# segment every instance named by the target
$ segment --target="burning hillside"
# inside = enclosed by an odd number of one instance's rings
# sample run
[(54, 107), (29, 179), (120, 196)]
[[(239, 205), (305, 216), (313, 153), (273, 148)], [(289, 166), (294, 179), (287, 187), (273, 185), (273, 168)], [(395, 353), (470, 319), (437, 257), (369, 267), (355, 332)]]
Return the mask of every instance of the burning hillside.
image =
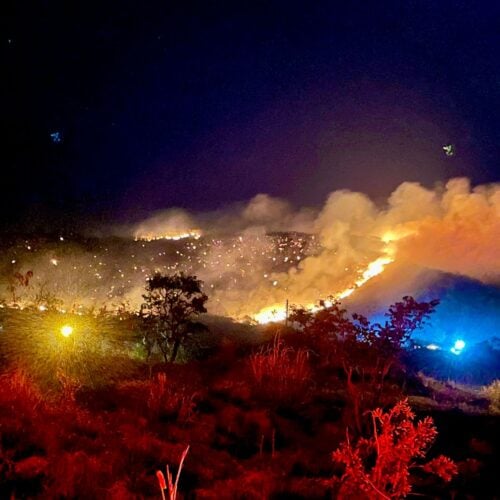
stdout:
[(498, 284), (500, 275), (500, 254), (496, 251), (500, 233), (500, 189), (498, 185), (471, 186), (467, 179), (454, 179), (431, 190), (416, 183), (404, 183), (395, 190), (382, 205), (378, 205), (361, 193), (338, 191), (331, 193), (321, 210), (305, 209), (295, 210), (285, 201), (260, 194), (247, 204), (208, 214), (192, 214), (179, 210), (169, 210), (131, 227), (113, 230), (119, 236), (84, 239), (65, 237), (44, 240), (29, 238), (4, 243), (2, 270), (4, 303), (23, 306), (32, 303), (43, 308), (52, 300), (61, 301), (61, 308), (69, 311), (92, 307), (139, 307), (145, 280), (155, 272), (172, 273), (181, 271), (196, 275), (205, 282), (205, 291), (210, 295), (209, 309), (212, 313), (242, 319), (253, 319), (262, 323), (284, 319), (286, 301), (314, 309), (319, 300), (341, 300), (362, 309), (372, 304), (388, 303), (398, 296), (417, 293), (429, 286), (431, 272), (444, 272), (474, 279), (484, 283)]

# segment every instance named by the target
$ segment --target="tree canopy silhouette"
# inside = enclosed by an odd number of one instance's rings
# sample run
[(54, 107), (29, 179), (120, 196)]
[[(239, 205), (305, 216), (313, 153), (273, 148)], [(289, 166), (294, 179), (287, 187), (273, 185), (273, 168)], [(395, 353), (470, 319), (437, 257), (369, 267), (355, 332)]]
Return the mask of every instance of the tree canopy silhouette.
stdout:
[(421, 327), (434, 311), (440, 301), (418, 302), (413, 297), (405, 296), (401, 301), (391, 305), (385, 316), (387, 318), (383, 324), (371, 322), (361, 314), (353, 314), (349, 317), (346, 310), (333, 300), (328, 302), (320, 301), (320, 310), (312, 312), (302, 307), (293, 307), (289, 320), (302, 332), (306, 338), (310, 338), (314, 347), (319, 350), (320, 362), (327, 366), (335, 363), (341, 366), (346, 378), (349, 400), (353, 407), (354, 420), (357, 429), (361, 431), (362, 401), (367, 399), (367, 391), (357, 386), (355, 378), (364, 386), (368, 385), (377, 389), (376, 396), (381, 395), (385, 379), (394, 366), (401, 366), (401, 356), (405, 346), (410, 343), (413, 332)]
[(207, 295), (203, 293), (202, 288), (203, 283), (194, 276), (181, 273), (173, 275), (164, 275), (157, 273), (146, 283), (146, 292), (143, 296), (145, 301), (140, 312), (143, 323), (144, 341), (149, 359), (156, 345), (161, 352), (165, 361), (175, 362), (182, 343), (191, 335), (207, 330), (206, 326), (194, 320), (196, 316), (206, 312), (205, 304), (208, 299)]

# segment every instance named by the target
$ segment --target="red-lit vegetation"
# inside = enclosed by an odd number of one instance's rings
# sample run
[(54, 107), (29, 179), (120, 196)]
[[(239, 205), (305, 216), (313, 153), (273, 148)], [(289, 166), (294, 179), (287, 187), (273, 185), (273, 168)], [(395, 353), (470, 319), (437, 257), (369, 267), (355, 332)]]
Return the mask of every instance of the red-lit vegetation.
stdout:
[(419, 467), (426, 472), (435, 474), (445, 481), (450, 481), (457, 472), (457, 466), (447, 457), (440, 455), (424, 464), (419, 464), (414, 461), (423, 458), (437, 434), (431, 418), (427, 417), (415, 424), (414, 420), (415, 416), (405, 399), (385, 413), (380, 408), (371, 412), (373, 423), (372, 436), (368, 439), (362, 438), (358, 439), (356, 445), (352, 446), (347, 433), (347, 439), (333, 454), (333, 459), (344, 466), (344, 472), (338, 482), (339, 486), (336, 497), (341, 498), (404, 498), (412, 491), (410, 479), (411, 470)]
[(299, 400), (303, 399), (312, 375), (308, 360), (308, 351), (303, 348), (295, 349), (286, 346), (280, 337), (276, 335), (272, 346), (264, 347), (249, 357), (249, 361), (253, 378), (257, 391), (262, 395), (266, 395), (277, 400), (292, 399)]
[[(226, 340), (201, 358), (181, 364), (164, 363), (173, 356), (176, 341), (165, 328), (165, 346), (146, 345), (147, 354), (141, 357), (137, 343), (117, 337), (112, 343), (93, 343), (90, 351), (76, 339), (63, 348), (83, 364), (85, 353), (95, 358), (88, 361), (100, 376), (94, 381), (84, 365), (68, 371), (68, 363), (55, 364), (60, 370), (50, 378), (46, 367), (40, 371), (43, 355), (34, 347), (21, 346), (17, 355), (12, 339), (2, 339), (4, 370), (0, 385), (0, 498), (102, 498), (107, 499), (168, 498), (400, 498), (411, 492), (441, 497), (459, 492), (475, 496), (494, 490), (495, 447), (486, 440), (495, 428), (495, 417), (487, 414), (478, 427), (473, 415), (433, 412), (435, 427), (422, 403), (418, 422), (404, 397), (405, 393), (419, 402), (433, 394), (404, 364), (402, 345), (437, 305), (406, 298), (390, 308), (385, 325), (373, 325), (361, 316), (348, 317), (338, 304), (325, 305), (315, 316), (296, 308), (287, 327), (275, 328), (259, 346)], [(44, 327), (35, 335), (24, 335), (23, 322), (3, 317), (2, 323), (15, 330), (25, 343), (42, 338)], [(119, 328), (142, 332), (141, 318), (123, 315)], [(177, 349), (185, 360), (189, 355), (189, 344), (182, 342)], [(19, 363), (21, 355), (35, 355), (36, 364)], [(131, 353), (126, 363), (120, 358), (127, 350)], [(118, 354), (109, 345), (123, 344)]]
[(176, 500), (177, 496), (179, 480), (183, 465), (185, 459), (189, 450), (189, 444), (182, 454), (179, 465), (176, 477), (175, 482), (174, 482), (168, 463), (166, 467), (166, 472), (167, 480), (165, 480), (165, 476), (163, 474), (159, 469), (156, 473), (162, 496), (162, 499), (165, 500), (165, 490), (167, 491), (169, 496), (169, 500)]

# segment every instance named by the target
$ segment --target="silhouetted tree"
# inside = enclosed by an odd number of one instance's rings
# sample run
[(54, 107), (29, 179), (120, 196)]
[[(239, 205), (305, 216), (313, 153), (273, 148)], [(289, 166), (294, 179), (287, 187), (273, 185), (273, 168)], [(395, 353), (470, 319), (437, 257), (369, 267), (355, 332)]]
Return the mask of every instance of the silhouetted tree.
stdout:
[(384, 324), (376, 324), (370, 329), (369, 336), (367, 340), (375, 346), (377, 355), (376, 364), (380, 384), (382, 383), (392, 367), (399, 359), (400, 354), (404, 346), (409, 342), (410, 338), (414, 331), (422, 327), (425, 322), (434, 311), (440, 300), (433, 300), (429, 302), (419, 302), (410, 296), (405, 296), (401, 301), (391, 305), (388, 311), (385, 315), (388, 319)]
[(353, 314), (352, 319), (348, 317), (346, 310), (341, 307), (339, 302), (320, 302), (320, 310), (312, 312), (300, 307), (293, 307), (290, 316), (290, 321), (298, 325), (301, 331), (312, 338), (314, 343), (322, 350), (321, 354), (328, 360), (333, 356), (342, 363), (349, 381), (352, 371), (358, 371), (363, 376), (368, 369), (371, 375), (378, 378), (381, 383), (387, 375), (390, 369), (396, 362), (404, 346), (408, 343), (413, 332), (422, 326), (438, 304), (438, 300), (427, 302), (418, 302), (413, 297), (405, 296), (401, 301), (391, 305), (386, 315), (387, 319), (384, 324), (372, 323), (365, 317), (359, 314)]
[(140, 312), (143, 322), (144, 340), (149, 359), (155, 346), (159, 347), (166, 363), (170, 352), (170, 362), (175, 362), (180, 347), (184, 340), (191, 335), (208, 329), (202, 324), (193, 320), (194, 317), (206, 311), (205, 304), (208, 299), (207, 295), (202, 292), (202, 281), (193, 276), (183, 274), (165, 275), (158, 273), (148, 280), (146, 287), (146, 294), (142, 295), (145, 300)]
[(17, 293), (18, 289), (27, 289), (30, 285), (30, 281), (33, 277), (33, 273), (31, 270), (23, 274), (19, 272), (16, 272), (12, 275), (9, 278), (8, 290), (9, 290), (12, 296), (12, 301), (15, 305), (20, 298)]
[[(439, 301), (419, 302), (412, 297), (405, 296), (401, 301), (391, 305), (386, 315), (387, 319), (384, 324), (372, 323), (365, 317), (359, 314), (353, 314), (351, 319), (338, 302), (320, 302), (320, 309), (314, 313), (299, 307), (292, 307), (290, 321), (298, 326), (301, 331), (310, 338), (314, 348), (318, 349), (324, 365), (336, 364), (341, 367), (346, 377), (347, 389), (356, 427), (360, 432), (363, 409), (371, 397), (380, 397), (385, 379), (393, 366), (400, 363), (400, 355), (404, 347), (408, 343), (413, 332), (424, 324), (429, 315), (433, 312)], [(367, 388), (378, 389), (377, 393), (368, 393)], [(355, 384), (355, 374), (360, 383)]]
[(330, 302), (321, 301), (319, 310), (312, 312), (300, 307), (292, 306), (292, 312), (289, 318), (291, 323), (299, 326), (300, 330), (310, 339), (311, 347), (313, 351), (318, 349), (323, 364), (328, 364), (334, 361), (342, 364), (347, 376), (352, 372), (356, 364), (356, 360), (354, 356), (365, 343), (366, 331), (370, 327), (366, 319), (364, 323), (359, 315), (358, 320), (354, 321), (348, 317), (346, 310), (342, 308), (339, 302), (330, 301)]

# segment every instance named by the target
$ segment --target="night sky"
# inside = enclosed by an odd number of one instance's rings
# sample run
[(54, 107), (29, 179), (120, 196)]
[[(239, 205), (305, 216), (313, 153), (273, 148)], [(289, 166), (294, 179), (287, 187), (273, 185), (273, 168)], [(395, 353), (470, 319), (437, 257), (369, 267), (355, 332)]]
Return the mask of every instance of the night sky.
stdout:
[[(194, 210), (212, 210), (263, 192), (287, 198), (297, 205), (320, 205), (331, 190), (345, 188), (364, 191), (377, 199), (386, 195), (405, 179), (429, 184), (455, 176), (468, 176), (476, 183), (498, 181), (500, 144), (500, 4), (496, 2), (429, 1), (407, 2), (238, 2), (103, 1), (89, 2), (4, 0), (1, 7), (2, 101), (2, 225), (15, 225), (23, 221), (106, 221), (133, 221), (163, 207), (178, 206)], [(441, 147), (453, 143), (456, 154), (448, 158)]]

